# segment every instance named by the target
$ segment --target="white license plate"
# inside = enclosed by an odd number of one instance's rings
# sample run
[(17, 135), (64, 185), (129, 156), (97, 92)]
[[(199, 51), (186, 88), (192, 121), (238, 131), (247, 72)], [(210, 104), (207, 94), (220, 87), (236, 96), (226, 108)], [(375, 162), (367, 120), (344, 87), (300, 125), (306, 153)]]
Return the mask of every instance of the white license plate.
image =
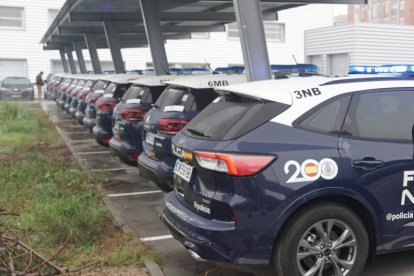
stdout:
[(21, 98), (23, 96), (19, 95), (11, 95), (11, 97), (16, 98)]
[(154, 145), (155, 139), (155, 135), (152, 133), (147, 132), (146, 135), (146, 140), (145, 138), (146, 143), (153, 145)]
[(193, 166), (191, 166), (179, 160), (177, 160), (174, 169), (174, 174), (178, 175), (179, 176), (183, 179), (188, 182), (190, 182), (193, 170)]

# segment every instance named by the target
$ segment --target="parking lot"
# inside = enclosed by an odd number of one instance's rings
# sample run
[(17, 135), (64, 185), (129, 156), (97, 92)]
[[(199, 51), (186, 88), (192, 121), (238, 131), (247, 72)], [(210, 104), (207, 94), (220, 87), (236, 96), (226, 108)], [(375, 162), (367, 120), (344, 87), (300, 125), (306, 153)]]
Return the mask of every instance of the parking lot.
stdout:
[[(105, 201), (116, 220), (124, 231), (133, 231), (141, 241), (159, 251), (164, 256), (164, 263), (162, 269), (163, 273), (168, 276), (180, 276), (223, 275), (246, 276), (255, 275), (260, 276), (273, 275), (273, 271), (267, 267), (257, 266), (233, 266), (225, 264), (217, 264), (195, 261), (179, 242), (174, 240), (158, 216), (162, 208), (164, 193), (157, 189), (154, 185), (144, 178), (140, 177), (138, 168), (126, 165), (111, 156), (109, 149), (98, 145), (92, 135), (62, 110), (53, 101), (42, 101), (41, 106), (48, 114), (77, 160), (84, 169), (97, 173), (102, 173), (106, 175), (104, 188), (106, 196)], [(368, 264), (363, 276), (411, 276), (414, 272), (414, 264), (411, 260), (414, 256), (414, 252), (404, 252), (377, 256), (374, 264)]]

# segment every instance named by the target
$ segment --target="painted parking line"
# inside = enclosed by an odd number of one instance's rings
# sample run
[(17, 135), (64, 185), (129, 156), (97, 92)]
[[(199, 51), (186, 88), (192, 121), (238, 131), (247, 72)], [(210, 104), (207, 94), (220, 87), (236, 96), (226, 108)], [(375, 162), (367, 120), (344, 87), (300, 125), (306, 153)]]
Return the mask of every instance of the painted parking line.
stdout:
[(64, 131), (69, 135), (76, 134), (74, 135), (79, 134), (85, 134), (89, 132), (83, 131), (73, 131), (73, 132), (69, 130), (65, 130), (64, 128), (61, 129)]
[(110, 154), (110, 152), (108, 151), (94, 151), (92, 152), (79, 152), (75, 154), (80, 155), (87, 155), (102, 154)]
[(94, 142), (97, 140), (93, 139), (86, 139), (82, 140), (72, 140), (71, 143), (77, 143), (80, 142), (78, 143), (87, 142)]
[(57, 117), (53, 117), (53, 119), (54, 119), (58, 122), (72, 122), (75, 120), (71, 119), (60, 119)]
[(132, 169), (137, 170), (137, 168), (111, 168), (107, 169), (93, 169), (89, 171), (94, 172), (108, 172), (117, 171), (132, 170)]
[(113, 194), (108, 194), (108, 197), (120, 197), (129, 196), (142, 195), (153, 194), (162, 193), (162, 191), (160, 190), (156, 190), (152, 191), (136, 192), (131, 193), (127, 193)]
[(142, 242), (155, 241), (162, 240), (171, 239), (174, 237), (171, 235), (161, 235), (163, 236), (148, 237), (144, 238), (140, 238), (140, 239)]

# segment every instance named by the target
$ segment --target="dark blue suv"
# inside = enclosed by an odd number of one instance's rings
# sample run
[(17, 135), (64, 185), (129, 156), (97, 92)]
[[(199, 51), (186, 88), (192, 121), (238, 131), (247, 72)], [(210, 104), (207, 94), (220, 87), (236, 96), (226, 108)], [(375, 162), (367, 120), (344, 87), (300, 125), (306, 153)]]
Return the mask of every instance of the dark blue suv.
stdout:
[(114, 75), (109, 78), (110, 83), (105, 90), (104, 94), (96, 102), (95, 108), (96, 112), (96, 124), (92, 130), (96, 140), (99, 144), (104, 146), (109, 147), (109, 142), (113, 135), (112, 131), (113, 123), (113, 112), (114, 108), (122, 98), (127, 90), (131, 85), (131, 81), (138, 78), (143, 77), (139, 75), (127, 74), (121, 74), (119, 75)]
[(124, 95), (121, 102), (114, 108), (113, 117), (114, 122), (112, 131), (114, 135), (110, 140), (109, 146), (112, 154), (118, 157), (127, 164), (136, 166), (138, 157), (143, 152), (142, 138), (143, 119), (145, 115), (152, 107), (166, 87), (165, 82), (177, 78), (177, 75), (164, 75), (162, 76), (156, 76), (144, 77), (140, 79), (132, 81), (132, 85)]
[(341, 78), (309, 77), (255, 82), (223, 88), (219, 92), (221, 98), (208, 106), (173, 138), (173, 151), (178, 158), (174, 170), (174, 191), (166, 195), (162, 218), (172, 233), (197, 259), (242, 264), (273, 264), (278, 276), (331, 275), (361, 275), (367, 259), (378, 254), (414, 248), (414, 164), (413, 157), (414, 113), (414, 81), (396, 78)]
[(153, 108), (144, 116), (143, 139), (143, 152), (138, 159), (138, 166), (141, 175), (153, 181), (161, 189), (165, 191), (171, 191), (172, 187), (173, 170), (176, 158), (172, 153), (171, 148), (171, 139), (194, 117), (216, 98), (218, 95), (214, 90), (215, 87), (225, 86), (246, 81), (246, 75), (226, 75), (216, 74), (214, 75), (206, 75), (190, 76), (167, 82), (168, 86), (156, 102)]

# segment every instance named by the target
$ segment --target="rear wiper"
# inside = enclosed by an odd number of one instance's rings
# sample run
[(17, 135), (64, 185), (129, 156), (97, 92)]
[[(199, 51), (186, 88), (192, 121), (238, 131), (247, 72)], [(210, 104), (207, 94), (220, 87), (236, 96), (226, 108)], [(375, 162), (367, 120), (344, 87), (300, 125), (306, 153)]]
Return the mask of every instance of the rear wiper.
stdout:
[(206, 133), (200, 130), (199, 130), (192, 128), (186, 128), (186, 130), (193, 134), (200, 136), (206, 137), (210, 137), (211, 136)]

